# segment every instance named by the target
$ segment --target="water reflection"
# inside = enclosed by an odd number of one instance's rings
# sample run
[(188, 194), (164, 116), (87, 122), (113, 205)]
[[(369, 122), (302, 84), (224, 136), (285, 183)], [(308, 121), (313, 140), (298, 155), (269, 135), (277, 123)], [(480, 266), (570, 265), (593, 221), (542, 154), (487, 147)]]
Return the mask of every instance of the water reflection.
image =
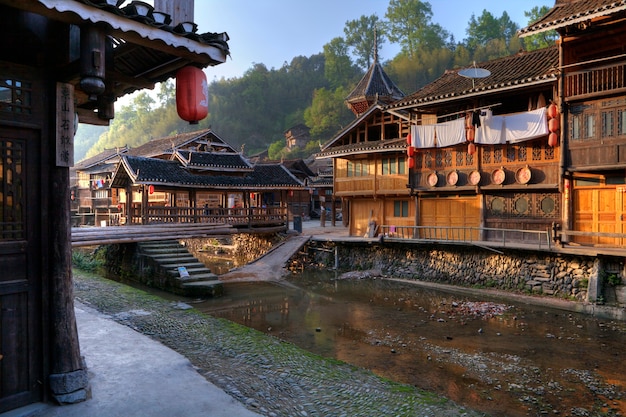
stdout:
[(626, 365), (623, 351), (626, 341), (624, 323), (607, 322), (576, 314), (485, 298), (479, 299), (438, 291), (421, 289), (412, 285), (382, 280), (334, 280), (332, 274), (314, 273), (296, 277), (284, 285), (265, 283), (226, 283), (226, 297), (208, 300), (196, 306), (202, 311), (240, 323), (291, 342), (307, 350), (366, 368), (391, 379), (441, 393), (456, 401), (495, 415), (517, 416), (538, 415), (543, 412), (565, 415), (596, 415), (608, 411), (626, 413), (623, 390), (626, 384)]

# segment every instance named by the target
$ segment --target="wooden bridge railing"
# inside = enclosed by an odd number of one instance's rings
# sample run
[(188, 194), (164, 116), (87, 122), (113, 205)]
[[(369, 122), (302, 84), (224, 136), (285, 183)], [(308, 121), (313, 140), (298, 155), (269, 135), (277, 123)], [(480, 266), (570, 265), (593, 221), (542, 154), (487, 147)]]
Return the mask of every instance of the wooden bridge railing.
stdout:
[(202, 208), (184, 207), (150, 206), (144, 216), (138, 212), (133, 213), (130, 223), (135, 224), (189, 223), (224, 224), (236, 226), (246, 226), (253, 227), (273, 225), (287, 224), (288, 220), (287, 207), (249, 208)]

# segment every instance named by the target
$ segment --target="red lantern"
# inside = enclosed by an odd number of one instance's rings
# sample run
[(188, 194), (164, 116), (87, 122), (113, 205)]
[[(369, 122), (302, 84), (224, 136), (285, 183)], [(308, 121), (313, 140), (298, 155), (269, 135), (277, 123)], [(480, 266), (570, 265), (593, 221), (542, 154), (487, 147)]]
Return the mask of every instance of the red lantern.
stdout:
[(408, 146), (412, 146), (412, 138), (410, 133), (409, 133), (406, 138)]
[(149, 185), (148, 188), (148, 192), (149, 194), (153, 194), (155, 189), (154, 190), (154, 185)]
[(475, 129), (472, 125), (470, 128), (466, 129), (466, 133), (467, 139), (468, 141), (473, 142), (475, 138)]
[(547, 113), (548, 118), (552, 119), (558, 116), (558, 108), (555, 103), (552, 103), (548, 106)]
[(208, 115), (208, 86), (206, 76), (202, 70), (196, 67), (188, 66), (179, 70), (176, 75), (176, 105), (178, 114), (182, 119), (187, 121), (191, 124), (196, 124)]
[(553, 118), (549, 120), (548, 125), (548, 129), (550, 132), (554, 132), (558, 131), (560, 125), (559, 120), (559, 118)]
[(415, 153), (415, 148), (411, 146), (410, 145), (407, 149), (407, 154), (409, 157), (413, 157)]
[(548, 140), (548, 144), (550, 147), (554, 147), (557, 145), (558, 141), (558, 137), (557, 133), (553, 132), (552, 131), (549, 135)]
[(476, 153), (476, 145), (473, 143), (469, 143), (468, 146), (468, 151), (467, 149), (468, 154), (473, 155)]
[(415, 166), (415, 159), (412, 157), (411, 156), (408, 160), (408, 165), (409, 169), (413, 169)]

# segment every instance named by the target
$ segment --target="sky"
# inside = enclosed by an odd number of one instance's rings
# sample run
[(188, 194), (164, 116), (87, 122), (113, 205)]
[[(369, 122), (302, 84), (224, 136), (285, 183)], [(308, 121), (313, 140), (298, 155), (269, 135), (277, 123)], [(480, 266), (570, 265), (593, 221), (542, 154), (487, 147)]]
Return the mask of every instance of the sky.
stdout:
[[(343, 30), (347, 21), (374, 14), (383, 20), (389, 0), (227, 0), (195, 0), (195, 21), (198, 25), (198, 32), (227, 32), (230, 38), (229, 44), (231, 56), (223, 63), (205, 70), (209, 83), (215, 79), (240, 77), (256, 63), (262, 63), (269, 69), (282, 67), (285, 62), (289, 63), (296, 56), (309, 56), (323, 52), (323, 46), (336, 37), (344, 37)], [(472, 14), (479, 17), (485, 9), (498, 19), (505, 10), (512, 21), (523, 27), (529, 23), (523, 13), (537, 6), (553, 6), (556, 0), (429, 0), (433, 14), (431, 21), (438, 24), (454, 35), (456, 41), (462, 41), (466, 36), (466, 30)], [(380, 61), (390, 60), (399, 52), (400, 46), (387, 43), (378, 48)]]

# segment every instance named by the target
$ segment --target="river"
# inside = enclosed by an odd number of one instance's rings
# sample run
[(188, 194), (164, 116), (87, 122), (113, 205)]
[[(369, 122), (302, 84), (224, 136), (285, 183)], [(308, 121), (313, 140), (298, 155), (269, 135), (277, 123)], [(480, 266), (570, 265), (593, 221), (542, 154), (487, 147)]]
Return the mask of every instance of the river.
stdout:
[(459, 403), (494, 416), (609, 416), (626, 415), (626, 323), (598, 319), (584, 315), (485, 297), (476, 298), (456, 293), (422, 288), (411, 284), (381, 279), (341, 280), (332, 272), (306, 272), (281, 283), (225, 283), (225, 296), (194, 303), (195, 307), (208, 314), (239, 323), (292, 343), (311, 352), (369, 369), (381, 376), (441, 394)]

